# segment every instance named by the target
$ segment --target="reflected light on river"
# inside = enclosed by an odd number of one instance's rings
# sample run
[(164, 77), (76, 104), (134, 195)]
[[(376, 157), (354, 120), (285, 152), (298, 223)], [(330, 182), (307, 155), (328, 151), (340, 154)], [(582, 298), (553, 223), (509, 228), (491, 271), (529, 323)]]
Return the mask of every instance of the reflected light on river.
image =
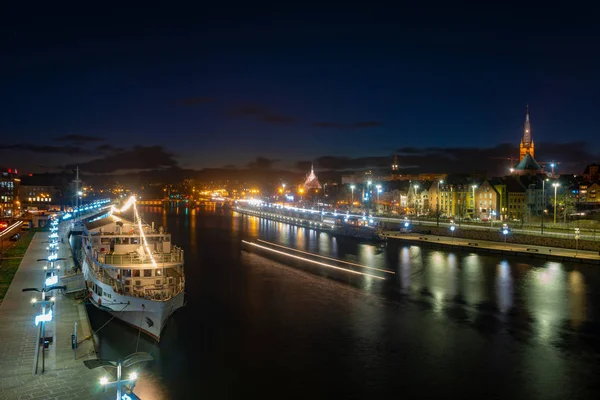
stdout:
[(497, 305), (501, 312), (506, 313), (513, 307), (513, 282), (509, 262), (503, 259), (498, 265), (496, 269), (496, 289)]
[(461, 267), (462, 272), (460, 280), (461, 282), (461, 288), (460, 292), (467, 302), (471, 304), (478, 304), (487, 300), (485, 285), (485, 270), (486, 266), (482, 265), (482, 258), (477, 254), (471, 253), (464, 257)]
[(400, 264), (396, 270), (399, 281), (403, 290), (408, 290), (411, 286), (412, 282), (413, 270), (412, 261), (410, 253), (410, 249), (407, 247), (402, 247), (399, 249), (400, 255), (399, 260)]
[[(196, 250), (197, 248), (197, 238), (196, 223), (197, 213), (195, 208), (194, 207), (191, 211), (190, 224), (190, 246)], [(187, 207), (186, 210), (187, 212)]]
[(566, 297), (567, 293), (567, 283), (565, 279), (565, 273), (562, 266), (558, 263), (554, 262), (547, 262), (543, 268), (533, 268), (528, 271), (534, 278), (529, 280), (529, 287), (526, 293), (529, 308), (537, 323), (537, 332), (539, 337), (545, 341), (549, 341), (554, 339), (558, 332), (556, 330), (564, 318), (567, 314), (568, 301)]
[(257, 234), (259, 230), (259, 219), (258, 217), (250, 216), (245, 216), (241, 218), (243, 218), (248, 222), (247, 227), (248, 232), (253, 235)]
[[(323, 234), (320, 234), (318, 240), (319, 238), (319, 251), (324, 253), (327, 254), (331, 254), (330, 242), (331, 238), (327, 235)], [(314, 232), (311, 229), (311, 233)], [(335, 239), (336, 238), (332, 239), (335, 240)]]
[(584, 278), (583, 274), (579, 271), (575, 270), (568, 273), (568, 282), (570, 295), (568, 295), (570, 307), (571, 326), (575, 329), (579, 328), (582, 323), (586, 320), (586, 294)]
[(294, 247), (301, 249), (305, 249), (305, 228), (299, 227), (294, 226), (293, 228), (295, 232), (296, 236), (296, 243)]

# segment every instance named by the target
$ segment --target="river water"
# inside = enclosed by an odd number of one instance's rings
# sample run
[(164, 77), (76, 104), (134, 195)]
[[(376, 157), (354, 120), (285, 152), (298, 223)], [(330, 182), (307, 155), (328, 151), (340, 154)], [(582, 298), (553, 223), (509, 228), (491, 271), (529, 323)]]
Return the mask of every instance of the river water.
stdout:
[[(335, 238), (323, 233), (225, 211), (210, 205), (194, 209), (182, 207), (141, 209), (144, 220), (167, 228), (175, 243), (186, 250), (187, 305), (172, 316), (158, 344), (113, 319), (96, 334), (101, 358), (117, 359), (138, 350), (151, 352), (157, 360), (147, 366), (135, 392), (143, 399), (238, 398), (447, 398), (550, 399), (590, 399), (598, 389), (597, 376), (600, 371), (600, 267), (428, 249), (391, 241), (383, 248), (347, 238)], [(242, 250), (241, 239), (258, 238), (353, 262), (396, 272), (385, 281), (355, 275), (340, 279), (323, 270), (294, 267)], [(107, 313), (89, 307), (93, 329), (98, 330), (109, 318)]]

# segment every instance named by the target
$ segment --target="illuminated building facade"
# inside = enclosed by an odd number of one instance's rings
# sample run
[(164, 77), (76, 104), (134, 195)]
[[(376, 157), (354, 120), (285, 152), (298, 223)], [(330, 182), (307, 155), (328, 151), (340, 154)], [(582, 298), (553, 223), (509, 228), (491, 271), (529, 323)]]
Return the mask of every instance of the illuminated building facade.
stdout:
[(306, 191), (311, 189), (316, 190), (321, 189), (322, 186), (319, 181), (318, 178), (314, 172), (314, 168), (312, 165), (310, 174), (306, 177), (303, 187)]
[(11, 218), (20, 215), (20, 202), (18, 197), (20, 186), (20, 180), (17, 176), (17, 169), (2, 169), (0, 175), (0, 218)]
[(22, 185), (19, 192), (19, 196), (22, 206), (26, 209), (29, 207), (34, 207), (40, 209), (49, 209), (51, 204), (55, 204), (60, 196), (60, 188), (55, 186), (47, 185)]

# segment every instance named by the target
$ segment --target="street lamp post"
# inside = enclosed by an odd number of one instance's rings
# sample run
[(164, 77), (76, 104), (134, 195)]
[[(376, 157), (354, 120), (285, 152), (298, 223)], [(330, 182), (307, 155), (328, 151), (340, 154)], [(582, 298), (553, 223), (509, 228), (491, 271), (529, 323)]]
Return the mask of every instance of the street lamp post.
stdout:
[(476, 207), (475, 194), (475, 190), (477, 187), (477, 185), (472, 185), (472, 189), (473, 205), (473, 218), (475, 218), (476, 212), (475, 214)]
[(557, 209), (557, 189), (560, 185), (560, 184), (556, 182), (552, 184), (554, 188), (554, 224), (556, 227)]
[(415, 193), (414, 200), (415, 215), (418, 219), (418, 211), (417, 194), (417, 190), (419, 187), (419, 185), (415, 183), (414, 188)]
[(439, 227), (440, 208), (440, 184), (443, 183), (443, 180), (439, 180), (438, 183), (437, 199), (436, 216), (437, 227)]
[[(29, 291), (41, 292), (41, 300), (34, 298), (30, 301), (35, 308), (35, 304), (40, 304), (42, 308), (42, 313), (35, 317), (35, 326), (40, 325), (40, 329), (38, 330), (38, 334), (34, 359), (34, 374), (37, 374), (38, 370), (38, 365), (40, 342), (42, 342), (42, 368), (41, 373), (44, 373), (45, 367), (45, 354), (44, 350), (46, 346), (45, 327), (45, 322), (51, 321), (53, 316), (53, 306), (56, 299), (53, 297), (46, 301), (46, 293), (57, 289), (62, 290), (66, 290), (66, 286), (57, 286), (45, 287), (45, 285), (42, 289), (34, 288), (23, 288), (21, 292), (31, 292)], [(47, 312), (47, 305), (49, 309)]]
[(546, 204), (545, 193), (545, 182), (549, 180), (548, 179), (544, 179), (542, 180), (543, 188), (543, 193), (542, 197), (543, 205), (542, 211), (541, 230), (541, 234), (545, 233), (544, 232), (544, 221)]
[(505, 248), (507, 245), (506, 246), (507, 241), (506, 243), (507, 239), (507, 236), (509, 232), (509, 231), (506, 227), (504, 228), (503, 228), (502, 232), (504, 236)]
[(353, 195), (355, 187), (355, 185), (352, 185), (350, 186), (351, 190), (351, 206), (353, 203)]
[(450, 227), (450, 229), (452, 234), (452, 238), (451, 240), (453, 244), (454, 234), (456, 228), (454, 224), (453, 223)]
[[(89, 360), (85, 360), (84, 363), (88, 369), (93, 369), (101, 367), (109, 367), (116, 368), (117, 376), (116, 375), (117, 380), (110, 382), (107, 377), (103, 377), (100, 379), (100, 383), (105, 391), (108, 388), (116, 386), (117, 389), (116, 400), (133, 399), (132, 395), (138, 398), (132, 393), (138, 376), (137, 372), (131, 372), (128, 379), (122, 379), (122, 369), (127, 368), (142, 362), (152, 361), (153, 357), (149, 353), (143, 352), (138, 352), (130, 355), (122, 360), (114, 361), (101, 359)], [(130, 392), (122, 395), (122, 389), (124, 388)], [(130, 387), (126, 387), (129, 383)]]
[(574, 228), (575, 232), (576, 250), (575, 257), (577, 257), (578, 251), (578, 242), (580, 238), (580, 228)]
[(368, 205), (367, 211), (368, 215), (370, 213), (369, 211), (371, 207), (372, 198), (371, 195), (370, 190), (370, 186), (372, 183), (372, 181), (370, 179), (367, 183), (367, 187)]

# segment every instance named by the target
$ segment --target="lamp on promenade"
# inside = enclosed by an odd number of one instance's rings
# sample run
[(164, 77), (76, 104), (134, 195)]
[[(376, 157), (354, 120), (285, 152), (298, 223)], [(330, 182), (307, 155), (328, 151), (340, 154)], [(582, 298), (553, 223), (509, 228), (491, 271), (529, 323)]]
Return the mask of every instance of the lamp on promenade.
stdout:
[(414, 203), (415, 210), (415, 214), (418, 218), (418, 213), (417, 206), (418, 208), (417, 199), (417, 190), (419, 187), (419, 185), (417, 184), (414, 185), (415, 192)]
[(450, 225), (450, 230), (452, 234), (452, 242), (453, 244), (454, 235), (455, 229), (456, 231), (456, 226), (452, 223), (451, 227)]
[(510, 231), (507, 225), (505, 223), (502, 229), (502, 234), (504, 235), (504, 239), (505, 245), (506, 246), (507, 235), (511, 232)]
[(544, 221), (546, 205), (545, 190), (545, 182), (549, 180), (550, 179), (544, 179), (542, 180), (543, 188), (543, 206), (542, 213), (541, 230), (541, 234), (545, 233), (544, 232)]
[(554, 225), (556, 225), (556, 221), (557, 213), (556, 214), (557, 206), (557, 189), (560, 185), (560, 184), (556, 182), (552, 184), (554, 188)]
[[(116, 386), (117, 390), (116, 395), (116, 400), (132, 400), (138, 398), (133, 393), (138, 374), (135, 370), (129, 373), (128, 379), (122, 379), (122, 372), (123, 368), (128, 368), (142, 362), (152, 361), (153, 357), (149, 353), (143, 352), (138, 352), (131, 354), (122, 360), (114, 361), (102, 359), (90, 360), (85, 360), (84, 363), (88, 369), (93, 369), (103, 367), (107, 367), (116, 368), (116, 381), (109, 381), (107, 377), (103, 377), (99, 380), (104, 390)], [(125, 389), (126, 393), (122, 393), (123, 388)]]
[(475, 190), (477, 187), (477, 185), (472, 185), (472, 189), (473, 205), (473, 219), (475, 219), (475, 215), (476, 215), (475, 211), (476, 209), (475, 194)]
[[(52, 286), (50, 287), (45, 287), (41, 289), (35, 288), (23, 288), (21, 292), (31, 292), (29, 291), (41, 292), (42, 296), (40, 301), (34, 297), (31, 301), (34, 307), (38, 304), (40, 304), (42, 308), (42, 313), (36, 316), (34, 321), (36, 326), (41, 326), (38, 331), (37, 342), (34, 359), (34, 374), (37, 374), (38, 367), (39, 351), (40, 344), (42, 344), (44, 349), (48, 347), (49, 343), (45, 336), (45, 323), (51, 321), (53, 317), (53, 306), (55, 301), (55, 297), (51, 297), (48, 301), (46, 298), (46, 293), (57, 289), (62, 290), (66, 290), (66, 286)], [(44, 373), (45, 365), (45, 354), (43, 349), (42, 352), (42, 368), (41, 373)]]
[(367, 212), (370, 210), (371, 206), (372, 199), (370, 185), (371, 187), (372, 181), (370, 180), (368, 180), (367, 185), (367, 189), (368, 205)]
[(437, 227), (439, 227), (439, 222), (440, 212), (439, 207), (440, 209), (440, 184), (444, 183), (443, 182), (443, 180), (439, 180), (438, 182), (437, 198), (437, 206), (436, 213)]

